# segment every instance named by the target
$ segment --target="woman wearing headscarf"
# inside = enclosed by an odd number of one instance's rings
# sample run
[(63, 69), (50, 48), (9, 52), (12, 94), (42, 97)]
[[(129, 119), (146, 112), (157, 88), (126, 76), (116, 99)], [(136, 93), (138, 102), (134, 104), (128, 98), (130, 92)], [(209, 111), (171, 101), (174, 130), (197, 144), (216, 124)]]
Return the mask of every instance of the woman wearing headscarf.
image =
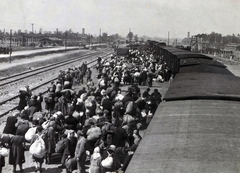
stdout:
[(23, 172), (22, 165), (25, 161), (24, 148), (24, 140), (25, 142), (24, 136), (17, 135), (13, 136), (10, 140), (10, 147), (9, 160), (9, 164), (13, 165), (13, 173), (17, 172), (16, 171), (16, 166), (18, 163), (20, 170), (20, 172)]
[(6, 124), (3, 131), (4, 134), (10, 134), (15, 135), (16, 133), (17, 126), (16, 128), (15, 125), (16, 121), (17, 123), (17, 117), (21, 116), (20, 115), (20, 113), (18, 112), (14, 112), (13, 111), (12, 116), (8, 116), (6, 122)]
[(89, 173), (101, 173), (101, 169), (100, 167), (102, 156), (101, 158), (100, 149), (101, 148), (97, 147), (95, 148), (90, 160), (90, 164)]

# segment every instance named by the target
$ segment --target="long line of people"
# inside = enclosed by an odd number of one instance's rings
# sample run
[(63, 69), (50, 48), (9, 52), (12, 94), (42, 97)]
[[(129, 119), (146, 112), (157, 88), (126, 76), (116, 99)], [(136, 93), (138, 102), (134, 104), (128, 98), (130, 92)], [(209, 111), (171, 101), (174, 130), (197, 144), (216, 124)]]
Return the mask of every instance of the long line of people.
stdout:
[[(13, 172), (16, 172), (16, 165), (19, 165), (20, 171), (23, 172), (22, 165), (25, 161), (24, 150), (26, 147), (26, 142), (30, 144), (29, 152), (32, 154), (32, 161), (35, 162), (36, 171), (42, 171), (42, 165), (45, 159), (45, 164), (51, 164), (51, 157), (53, 153), (61, 153), (61, 164), (58, 168), (66, 168), (67, 172), (71, 172), (76, 169), (80, 172), (85, 172), (85, 166), (88, 161), (90, 166), (89, 173), (100, 173), (118, 171), (125, 171), (131, 158), (141, 139), (139, 131), (148, 125), (158, 106), (161, 102), (162, 97), (158, 89), (154, 89), (150, 94), (153, 79), (158, 77), (160, 71), (167, 69), (165, 63), (159, 58), (150, 53), (137, 51), (134, 56), (127, 58), (113, 56), (109, 61), (98, 59), (97, 72), (98, 70), (98, 80), (96, 86), (92, 80), (92, 73), (85, 63), (79, 68), (69, 69), (66, 73), (61, 71), (57, 83), (52, 82), (45, 97), (44, 98), (40, 92), (37, 96), (33, 94), (27, 85), (25, 90), (20, 90), (18, 111), (8, 118), (1, 139), (1, 145), (10, 148), (9, 159), (9, 164), (13, 164)], [(83, 87), (78, 92), (71, 87), (75, 84), (83, 83), (83, 77), (86, 77), (87, 88)], [(147, 85), (149, 86), (142, 94), (138, 85)], [(124, 94), (122, 88), (126, 82), (130, 84)], [(45, 109), (42, 108), (42, 102), (45, 102)]]

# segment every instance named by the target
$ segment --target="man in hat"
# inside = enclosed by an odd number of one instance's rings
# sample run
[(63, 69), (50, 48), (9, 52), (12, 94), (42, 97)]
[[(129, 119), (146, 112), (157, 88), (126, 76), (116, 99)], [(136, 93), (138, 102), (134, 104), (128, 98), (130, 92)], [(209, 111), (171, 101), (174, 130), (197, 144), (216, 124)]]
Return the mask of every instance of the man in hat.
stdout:
[(77, 165), (78, 173), (85, 173), (85, 168), (86, 152), (86, 139), (82, 131), (78, 130), (77, 132), (78, 138), (78, 140), (75, 151), (75, 157), (77, 161)]

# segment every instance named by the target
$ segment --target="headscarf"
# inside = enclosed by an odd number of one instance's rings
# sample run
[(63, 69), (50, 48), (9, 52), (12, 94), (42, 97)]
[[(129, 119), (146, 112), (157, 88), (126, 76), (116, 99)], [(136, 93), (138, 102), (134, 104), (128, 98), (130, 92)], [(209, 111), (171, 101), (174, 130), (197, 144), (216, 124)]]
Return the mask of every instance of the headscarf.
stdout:
[(98, 147), (97, 146), (94, 150), (93, 155), (92, 153), (92, 157), (94, 160), (101, 156), (100, 153), (100, 148)]

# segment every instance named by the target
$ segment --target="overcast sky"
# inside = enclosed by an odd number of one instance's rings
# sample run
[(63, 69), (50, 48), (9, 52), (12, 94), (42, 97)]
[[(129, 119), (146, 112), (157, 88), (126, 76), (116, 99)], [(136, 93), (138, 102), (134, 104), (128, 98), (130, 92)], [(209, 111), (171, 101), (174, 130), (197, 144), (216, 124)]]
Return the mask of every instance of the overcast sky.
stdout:
[(22, 31), (26, 30), (31, 31), (32, 27), (31, 23), (33, 23), (34, 31), (38, 31), (41, 27), (45, 31), (53, 31), (57, 28), (62, 31), (72, 29), (73, 32), (82, 32), (82, 28), (85, 28), (86, 33), (90, 33), (94, 35), (99, 35), (101, 27), (101, 32), (107, 32), (109, 35), (118, 33), (122, 36), (126, 36), (131, 28), (132, 33), (139, 36), (148, 35), (146, 36), (168, 37), (168, 30), (170, 34), (170, 38), (181, 38), (186, 37), (189, 31), (191, 36), (200, 33), (205, 33), (209, 34), (213, 31), (224, 35), (240, 33), (240, 0), (11, 0), (0, 0), (0, 29), (8, 31), (11, 29), (16, 30), (21, 29)]

